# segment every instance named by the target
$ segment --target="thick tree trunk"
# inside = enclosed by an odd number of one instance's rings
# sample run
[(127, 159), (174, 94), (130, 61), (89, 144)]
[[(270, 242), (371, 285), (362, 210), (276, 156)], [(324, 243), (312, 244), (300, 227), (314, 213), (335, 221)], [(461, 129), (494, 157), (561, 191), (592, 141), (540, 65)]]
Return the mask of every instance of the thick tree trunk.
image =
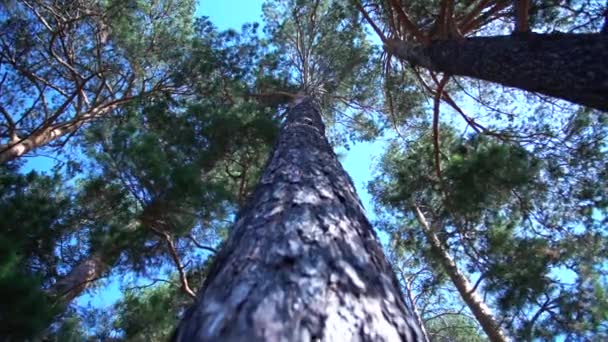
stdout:
[(502, 330), (498, 322), (494, 317), (490, 308), (488, 307), (464, 274), (459, 269), (455, 262), (449, 253), (443, 246), (440, 240), (432, 230), (423, 214), (416, 205), (414, 208), (417, 219), (431, 247), (432, 252), (437, 257), (463, 299), (481, 326), (492, 342), (504, 342), (510, 340)]
[(428, 48), (397, 40), (391, 40), (384, 45), (386, 50), (397, 57), (428, 69), (453, 75), (472, 77), (555, 97), (608, 112), (608, 34), (531, 34), (505, 36), (477, 37), (460, 40), (433, 41)]
[(369, 223), (349, 177), (342, 168), (324, 135), (324, 126), (314, 100), (305, 99), (288, 112), (277, 143), (250, 203), (242, 211), (225, 245), (219, 254), (195, 305), (187, 311), (174, 336), (175, 341), (421, 341), (422, 335), (419, 326), (404, 302), (395, 276)]

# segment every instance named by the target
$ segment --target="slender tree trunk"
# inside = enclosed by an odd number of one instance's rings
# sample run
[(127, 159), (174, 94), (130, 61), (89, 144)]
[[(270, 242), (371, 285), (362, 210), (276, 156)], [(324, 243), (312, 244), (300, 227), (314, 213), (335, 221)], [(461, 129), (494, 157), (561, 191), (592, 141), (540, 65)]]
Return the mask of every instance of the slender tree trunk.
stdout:
[(418, 206), (414, 206), (415, 213), (418, 221), (431, 247), (432, 252), (437, 257), (463, 299), (481, 326), (492, 342), (502, 342), (509, 341), (509, 339), (498, 323), (489, 307), (488, 307), (464, 274), (459, 269), (455, 262), (449, 253), (443, 246), (439, 239), (432, 230)]
[(2, 146), (0, 146), (0, 164), (3, 164), (11, 160), (13, 160), (35, 149), (45, 145), (75, 131), (80, 126), (74, 125), (65, 127), (61, 126), (57, 127), (53, 126), (39, 130), (28, 137)]
[(48, 125), (44, 125), (33, 132), (27, 137), (22, 139), (16, 138), (6, 144), (0, 146), (0, 165), (20, 157), (38, 148), (43, 147), (53, 142), (76, 132), (81, 126), (94, 120), (102, 118), (122, 104), (129, 102), (133, 98), (126, 98), (101, 106), (79, 116), (70, 121)]
[(61, 303), (68, 303), (81, 294), (105, 272), (109, 266), (103, 253), (95, 253), (90, 257), (82, 261), (78, 264), (63, 278), (58, 281), (49, 291), (49, 293), (58, 298)]
[(350, 179), (339, 163), (324, 135), (324, 127), (316, 102), (306, 97), (288, 112), (274, 150), (250, 202), (242, 211), (225, 245), (219, 254), (195, 305), (188, 310), (174, 335), (175, 341), (421, 341), (423, 337), (416, 320), (402, 298), (396, 278), (369, 223)]
[(412, 312), (418, 323), (421, 328), (422, 333), (424, 342), (430, 342), (426, 329), (424, 326), (422, 316), (416, 304), (415, 297), (412, 291), (411, 282), (405, 277), (403, 277), (403, 281), (405, 290), (405, 294), (406, 294), (411, 305)]
[(433, 41), (427, 48), (398, 40), (391, 40), (386, 43), (385, 49), (397, 57), (434, 71), (486, 80), (504, 85), (555, 97), (608, 112), (608, 34), (530, 34), (503, 36), (477, 37), (460, 40)]

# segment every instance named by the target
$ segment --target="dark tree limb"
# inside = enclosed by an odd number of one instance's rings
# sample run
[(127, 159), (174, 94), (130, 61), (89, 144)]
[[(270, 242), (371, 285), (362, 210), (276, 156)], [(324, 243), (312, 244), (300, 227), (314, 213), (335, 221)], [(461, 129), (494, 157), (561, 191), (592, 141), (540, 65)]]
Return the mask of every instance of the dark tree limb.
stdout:
[(530, 0), (514, 0), (515, 2), (516, 13), (515, 22), (515, 32), (520, 33), (528, 33), (530, 29), (529, 26), (529, 18)]
[(477, 37), (460, 40), (435, 41), (427, 47), (398, 40), (389, 40), (384, 44), (387, 52), (412, 64), (424, 67), (436, 72), (441, 72), (453, 75), (471, 77), (563, 99), (571, 102), (608, 112), (608, 70), (606, 62), (608, 58), (608, 36), (603, 34), (563, 34), (535, 34), (504, 36)]

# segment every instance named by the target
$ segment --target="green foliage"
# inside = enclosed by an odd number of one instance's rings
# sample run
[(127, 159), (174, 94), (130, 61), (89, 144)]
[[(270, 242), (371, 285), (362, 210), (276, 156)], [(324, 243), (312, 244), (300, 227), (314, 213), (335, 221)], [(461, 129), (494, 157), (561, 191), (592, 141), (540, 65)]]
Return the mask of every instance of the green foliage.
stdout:
[(187, 43), (192, 33), (192, 25), (195, 2), (191, 0), (182, 1), (170, 0), (153, 1), (135, 0), (122, 1), (114, 0), (101, 0), (98, 5), (108, 11), (107, 24), (111, 29), (112, 40), (124, 51), (127, 59), (132, 66), (142, 71), (147, 67), (159, 68), (164, 63), (175, 61), (178, 56), (178, 52), (175, 46), (181, 46)]
[(530, 153), (520, 146), (509, 144), (498, 144), (491, 139), (475, 136), (454, 147), (449, 159), (445, 164), (443, 173), (447, 180), (445, 186), (450, 195), (448, 200), (450, 209), (461, 215), (471, 215), (482, 211), (486, 208), (491, 208), (506, 202), (511, 196), (511, 191), (533, 186), (534, 179), (538, 172), (540, 162)]
[(485, 274), (487, 283), (486, 290), (495, 293), (497, 304), (501, 310), (507, 310), (514, 307), (523, 307), (528, 300), (539, 298), (542, 294), (551, 284), (549, 273), (550, 268), (559, 256), (549, 247), (547, 241), (540, 238), (520, 238), (513, 236), (513, 230), (497, 227), (488, 232), (488, 261), (487, 270)]
[(481, 334), (476, 326), (476, 322), (471, 318), (463, 314), (458, 314), (454, 313), (434, 318), (434, 319), (426, 321), (425, 324), (429, 337), (432, 341), (445, 342), (484, 342), (489, 340)]
[[(601, 223), (605, 220), (606, 179), (604, 170), (606, 157), (604, 114), (577, 110), (559, 131), (541, 121), (536, 128), (546, 140), (528, 140), (524, 143), (482, 135), (457, 136), (454, 129), (442, 127), (440, 143), (441, 181), (437, 177), (433, 139), (423, 131), (404, 146), (396, 143), (391, 145), (381, 162), (379, 175), (369, 188), (379, 204), (382, 227), (389, 227), (393, 241), (390, 245), (420, 256), (433, 269), (438, 283), (445, 277), (414, 218), (412, 203), (422, 206), (444, 246), (458, 262), (462, 270), (467, 270), (472, 278), (481, 276), (479, 289), (490, 296), (492, 304), (503, 317), (512, 317), (507, 329), (520, 338), (553, 338), (562, 334), (578, 338), (606, 334), (606, 327), (602, 320), (605, 310), (606, 272), (605, 268), (607, 232)], [(514, 136), (512, 130), (501, 137)], [(589, 324), (577, 324), (582, 319)], [(599, 298), (595, 302), (586, 298)]]
[(140, 291), (128, 291), (122, 300), (117, 306), (118, 319), (115, 323), (116, 325), (124, 335), (125, 340), (132, 341), (167, 341), (171, 335), (175, 327), (178, 317), (179, 309), (183, 310), (190, 301), (178, 300), (179, 293), (176, 288), (168, 284), (157, 285)]
[(0, 330), (0, 337), (12, 339), (23, 339), (32, 337), (47, 327), (57, 312), (44, 292), (40, 288), (42, 281), (40, 277), (33, 276), (24, 271), (27, 262), (21, 254), (20, 250), (16, 248), (14, 242), (2, 237), (0, 241), (0, 257), (2, 261), (0, 265), (0, 290), (5, 297), (0, 306), (0, 322), (3, 326)]
[(60, 178), (42, 175), (32, 172), (26, 175), (16, 174), (2, 168), (0, 175), (0, 229), (0, 291), (4, 297), (0, 306), (0, 338), (5, 339), (13, 339), (18, 340), (34, 337), (48, 326), (60, 309), (50, 299), (44, 291), (43, 286), (48, 285), (49, 278), (53, 276), (58, 262), (54, 248), (62, 233), (62, 220), (68, 208), (69, 200), (60, 189)]
[(65, 317), (57, 331), (54, 335), (54, 339), (57, 341), (75, 342), (84, 341), (87, 337), (85, 332), (80, 319), (78, 316), (73, 315)]
[(73, 125), (83, 125), (95, 119), (112, 117), (118, 114), (113, 108), (140, 98), (147, 98), (175, 92), (182, 84), (176, 80), (174, 67), (182, 63), (184, 56), (176, 46), (186, 45), (192, 37), (194, 1), (175, 1), (171, 0), (151, 1), (136, 0), (54, 1), (43, 0), (32, 2), (1, 2), (2, 14), (0, 25), (2, 33), (0, 59), (3, 75), (1, 96), (3, 121), (0, 142), (3, 146), (15, 137), (48, 136), (49, 127), (58, 128), (48, 142), (42, 141), (30, 147), (61, 146), (75, 133)]
[[(115, 314), (113, 320), (113, 329), (119, 333), (123, 340), (132, 341), (168, 341), (175, 328), (181, 315), (188, 307), (192, 303), (192, 299), (188, 297), (173, 283), (159, 282), (155, 281), (148, 285), (128, 290), (127, 289), (123, 298), (114, 305)], [(191, 271), (188, 276), (191, 286), (200, 287), (207, 275), (212, 259), (208, 259), (202, 266)], [(178, 279), (171, 279), (175, 283)]]
[[(88, 155), (94, 160), (89, 181), (83, 184), (82, 205), (98, 215), (91, 224), (90, 241), (92, 250), (101, 250), (110, 261), (122, 254), (124, 267), (141, 272), (159, 267), (169, 255), (155, 247), (161, 235), (168, 233), (176, 239), (187, 238), (196, 231), (201, 235), (236, 210), (239, 204), (250, 191), (269, 144), (273, 142), (276, 134), (276, 124), (261, 110), (250, 104), (244, 103), (231, 109), (218, 108), (204, 100), (182, 109), (166, 102), (144, 104), (125, 116), (126, 120), (118, 127), (99, 124), (89, 131), (84, 145), (88, 147)], [(111, 215), (100, 216), (103, 211)]]

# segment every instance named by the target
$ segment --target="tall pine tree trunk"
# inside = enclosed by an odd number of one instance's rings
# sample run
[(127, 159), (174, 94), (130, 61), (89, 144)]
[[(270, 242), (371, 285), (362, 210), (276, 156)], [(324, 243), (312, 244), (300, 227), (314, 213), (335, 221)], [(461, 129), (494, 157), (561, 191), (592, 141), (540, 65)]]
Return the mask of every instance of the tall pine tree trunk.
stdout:
[(481, 326), (484, 331), (492, 342), (507, 342), (509, 339), (494, 316), (491, 310), (485, 303), (483, 299), (478, 293), (475, 288), (464, 274), (462, 274), (452, 257), (443, 245), (428, 223), (418, 206), (414, 206), (414, 210), (418, 221), (425, 236), (430, 244), (432, 253), (437, 257), (463, 299)]
[(504, 36), (479, 37), (457, 40), (434, 41), (427, 47), (417, 46), (400, 40), (390, 40), (384, 48), (397, 57), (434, 71), (455, 75), (472, 77), (555, 97), (608, 112), (608, 34), (560, 34), (531, 34)]
[(241, 212), (198, 297), (197, 303), (189, 309), (174, 336), (176, 341), (422, 341), (420, 328), (402, 298), (396, 278), (366, 217), (351, 180), (341, 166), (326, 138), (318, 107), (313, 99), (304, 99), (288, 112), (275, 147), (251, 201)]

